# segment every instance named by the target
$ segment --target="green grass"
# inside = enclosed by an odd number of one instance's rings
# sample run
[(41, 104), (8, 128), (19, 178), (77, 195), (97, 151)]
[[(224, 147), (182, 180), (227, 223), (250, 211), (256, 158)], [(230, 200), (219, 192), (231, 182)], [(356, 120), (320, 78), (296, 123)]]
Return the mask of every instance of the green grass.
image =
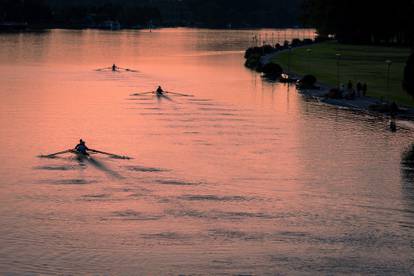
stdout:
[[(346, 85), (349, 80), (353, 81), (354, 85), (358, 82), (368, 83), (368, 95), (373, 97), (396, 102), (403, 105), (414, 106), (414, 101), (402, 88), (403, 71), (410, 52), (409, 48), (350, 45), (339, 44), (335, 42), (327, 42), (300, 48), (292, 49), (290, 59), (290, 72), (300, 75), (311, 74), (315, 75), (319, 82), (336, 88), (338, 81), (337, 73), (338, 65), (338, 58), (336, 54), (340, 53), (339, 70), (340, 82)], [(289, 56), (289, 52), (285, 51), (277, 54), (272, 61), (281, 65), (288, 72)], [(389, 89), (387, 89), (387, 67), (386, 60), (391, 60)]]

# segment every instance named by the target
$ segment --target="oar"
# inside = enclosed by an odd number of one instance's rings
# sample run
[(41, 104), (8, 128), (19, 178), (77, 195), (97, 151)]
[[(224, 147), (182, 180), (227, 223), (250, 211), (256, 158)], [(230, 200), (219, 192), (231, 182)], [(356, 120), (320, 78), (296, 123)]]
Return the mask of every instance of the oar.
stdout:
[(70, 150), (67, 150), (51, 154), (47, 155), (42, 155), (39, 157), (46, 158), (52, 158), (58, 155), (59, 155), (71, 152), (74, 150), (72, 149), (68, 149)]
[(186, 97), (193, 97), (193, 95), (184, 94), (180, 93), (174, 92), (165, 91), (165, 93), (173, 94)]
[(139, 72), (139, 71), (127, 68), (118, 67), (116, 68), (120, 69), (131, 72)]
[(122, 159), (131, 159), (131, 158), (127, 156), (123, 156), (111, 153), (101, 151), (92, 149), (89, 149), (89, 151), (106, 155), (117, 158)]
[(153, 91), (150, 92), (138, 93), (131, 94), (131, 96), (137, 96), (151, 94), (156, 93)]
[(106, 67), (108, 68), (104, 68), (96, 69), (96, 71), (100, 71), (112, 69), (112, 67)]

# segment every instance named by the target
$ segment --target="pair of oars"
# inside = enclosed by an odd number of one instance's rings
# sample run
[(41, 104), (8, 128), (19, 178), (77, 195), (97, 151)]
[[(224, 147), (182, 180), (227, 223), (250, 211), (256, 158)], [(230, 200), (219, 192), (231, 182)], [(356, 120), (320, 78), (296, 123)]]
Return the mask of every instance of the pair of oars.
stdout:
[[(101, 151), (92, 149), (89, 149), (88, 151), (101, 154), (107, 155), (113, 158), (122, 159), (131, 159), (131, 158), (127, 156), (123, 156), (111, 153)], [(69, 150), (62, 151), (55, 153), (47, 155), (42, 155), (39, 157), (46, 158), (53, 158), (59, 155), (65, 154), (68, 153), (76, 153), (76, 150), (72, 149), (67, 149)]]
[[(138, 72), (136, 73), (140, 72), (137, 70), (126, 68), (118, 67), (114, 68), (117, 69), (114, 71), (120, 70), (118, 69), (124, 70), (128, 72)], [(96, 71), (112, 70), (114, 69), (111, 67), (106, 67), (108, 68), (104, 68), (96, 69)]]
[[(174, 92), (167, 91), (163, 91), (163, 92), (159, 94), (170, 94), (186, 97), (193, 97), (193, 95), (185, 94)], [(136, 93), (135, 93), (130, 96), (138, 96), (150, 94), (157, 94), (157, 92), (155, 91), (150, 91), (152, 92)]]

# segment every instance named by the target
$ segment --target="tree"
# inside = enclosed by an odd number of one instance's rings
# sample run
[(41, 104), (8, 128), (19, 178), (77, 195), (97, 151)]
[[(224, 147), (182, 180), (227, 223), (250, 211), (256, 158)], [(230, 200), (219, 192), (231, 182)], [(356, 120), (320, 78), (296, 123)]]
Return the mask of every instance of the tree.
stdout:
[(409, 58), (407, 61), (404, 72), (404, 77), (403, 84), (404, 88), (410, 95), (414, 96), (414, 52)]
[(49, 6), (45, 0), (27, 0), (23, 1), (13, 0), (0, 0), (0, 20), (7, 21), (27, 22), (31, 24), (39, 24), (48, 23), (52, 21), (52, 12)]
[(224, 27), (230, 24), (235, 27), (276, 27), (297, 25), (298, 21), (299, 2), (303, 0), (259, 0), (251, 1), (229, 0), (224, 1), (220, 0), (183, 0), (192, 16), (192, 21), (198, 25), (212, 27)]
[(316, 27), (321, 35), (334, 34), (339, 42), (350, 43), (359, 43), (390, 44), (410, 45), (413, 40), (412, 15), (414, 11), (414, 0), (396, 0), (391, 4), (386, 1), (381, 1), (339, 0), (334, 1), (330, 0), (302, 0), (302, 13), (301, 18), (302, 22), (310, 26)]
[(30, 24), (45, 24), (50, 23), (53, 19), (52, 12), (49, 6), (46, 2), (45, 0), (25, 0), (24, 3), (24, 17), (26, 21)]

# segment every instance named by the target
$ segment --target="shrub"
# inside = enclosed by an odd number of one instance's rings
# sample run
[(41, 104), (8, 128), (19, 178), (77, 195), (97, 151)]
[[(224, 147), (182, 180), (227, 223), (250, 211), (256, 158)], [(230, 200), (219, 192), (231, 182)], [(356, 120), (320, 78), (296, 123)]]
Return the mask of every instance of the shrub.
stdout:
[(275, 51), (275, 47), (274, 49), (271, 45), (264, 45), (263, 48), (263, 53), (265, 54), (269, 54)]
[(256, 53), (251, 55), (246, 59), (245, 66), (248, 68), (259, 71), (261, 70), (261, 62), (260, 64), (261, 55)]
[(282, 50), (283, 48), (278, 42), (275, 46), (275, 49), (278, 51)]
[(317, 81), (316, 77), (312, 75), (305, 75), (298, 83), (298, 88), (301, 89), (316, 89), (317, 87), (315, 85)]
[(251, 57), (251, 56), (255, 54), (260, 53), (260, 48), (258, 47), (250, 47), (252, 48), (248, 48), (246, 51), (244, 56), (246, 59)]
[(261, 47), (252, 47), (247, 49), (244, 56), (247, 59), (254, 55), (266, 55), (275, 52), (276, 50), (273, 46), (269, 45), (265, 45)]
[(311, 75), (305, 75), (300, 81), (305, 85), (314, 86), (316, 84), (317, 80), (315, 76)]
[(303, 42), (303, 44), (308, 45), (312, 44), (315, 42), (311, 39), (304, 39)]
[(278, 78), (283, 73), (283, 69), (282, 68), (279, 64), (273, 63), (269, 63), (263, 66), (262, 71), (265, 75), (265, 77), (274, 78)]
[(297, 39), (293, 39), (291, 45), (293, 47), (301, 46), (303, 44), (301, 40), (296, 38)]

